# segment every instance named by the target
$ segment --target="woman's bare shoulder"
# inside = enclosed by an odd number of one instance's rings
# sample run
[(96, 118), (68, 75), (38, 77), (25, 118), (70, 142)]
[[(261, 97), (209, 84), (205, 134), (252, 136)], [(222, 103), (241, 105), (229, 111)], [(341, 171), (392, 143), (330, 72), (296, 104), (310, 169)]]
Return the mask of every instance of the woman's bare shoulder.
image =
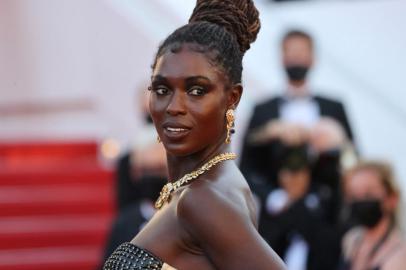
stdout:
[(198, 212), (205, 212), (209, 211), (213, 216), (217, 213), (228, 213), (238, 215), (244, 218), (249, 217), (249, 209), (246, 202), (252, 199), (250, 190), (244, 178), (234, 170), (229, 169), (226, 174), (225, 172), (215, 177), (207, 176), (203, 176), (183, 190), (180, 195), (177, 207), (177, 211), (179, 216), (186, 218)]
[(406, 241), (403, 237), (403, 240), (401, 244), (394, 251), (393, 249), (393, 254), (389, 254), (389, 256), (390, 256), (388, 260), (382, 267), (383, 270), (401, 270), (405, 269), (406, 261)]
[(215, 215), (218, 213), (231, 212), (236, 214), (239, 212), (237, 207), (235, 207), (230, 198), (231, 194), (226, 192), (222, 189), (208, 180), (200, 179), (202, 181), (197, 185), (192, 185), (188, 188), (184, 189), (180, 195), (177, 206), (177, 213), (180, 218), (188, 219), (191, 218), (199, 218), (195, 216), (204, 213), (211, 213), (211, 215)]
[(180, 225), (199, 245), (218, 269), (284, 269), (283, 264), (277, 256), (270, 248), (260, 236), (250, 218), (246, 214), (247, 210), (241, 210), (241, 205), (227, 198), (227, 194), (217, 188), (216, 185), (202, 183), (202, 184), (192, 186), (182, 191), (177, 204), (177, 214)]

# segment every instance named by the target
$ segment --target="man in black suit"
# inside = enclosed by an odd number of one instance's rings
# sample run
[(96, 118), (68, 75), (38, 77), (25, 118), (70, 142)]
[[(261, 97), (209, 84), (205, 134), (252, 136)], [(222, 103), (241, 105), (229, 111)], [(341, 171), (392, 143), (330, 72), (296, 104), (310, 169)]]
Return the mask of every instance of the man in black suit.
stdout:
[[(242, 172), (248, 181), (253, 192), (257, 195), (261, 205), (259, 231), (269, 243), (275, 245), (271, 235), (278, 233), (278, 229), (288, 230), (284, 223), (278, 224), (268, 209), (272, 191), (279, 189), (278, 177), (283, 166), (283, 157), (286, 152), (286, 142), (294, 146), (297, 142), (306, 143), (311, 138), (303, 138), (303, 134), (311, 133), (312, 128), (320, 122), (321, 118), (330, 118), (340, 126), (349, 140), (353, 141), (353, 135), (343, 106), (340, 102), (313, 94), (308, 87), (306, 77), (314, 62), (313, 51), (314, 44), (310, 35), (302, 31), (294, 30), (287, 33), (282, 40), (282, 55), (283, 65), (287, 75), (288, 81), (284, 94), (272, 98), (256, 106), (244, 138), (240, 167)], [(327, 203), (337, 207), (339, 198), (335, 195), (338, 191), (339, 181), (339, 152), (329, 148), (328, 151), (319, 152), (319, 162), (311, 167), (312, 187), (322, 186), (324, 191), (327, 185), (331, 193)], [(303, 209), (296, 211), (296, 207), (291, 206), (282, 217), (289, 216), (288, 220), (292, 222), (301, 218), (311, 224), (311, 218)], [(328, 210), (331, 215), (321, 215), (317, 218), (330, 225), (326, 227), (330, 230), (336, 221), (337, 211)], [(314, 262), (314, 256), (308, 256), (307, 261), (307, 269), (326, 269), (323, 261), (319, 260)], [(310, 251), (315, 249), (314, 242), (326, 244), (313, 235), (313, 239), (307, 239), (307, 243), (310, 247)], [(328, 254), (321, 256), (333, 262), (338, 253), (334, 251), (329, 257)], [(281, 234), (276, 237), (286, 237)], [(267, 220), (272, 220), (268, 225)], [(315, 250), (321, 250), (318, 246)], [(285, 128), (288, 123), (289, 129)]]
[[(344, 107), (340, 102), (313, 94), (308, 87), (306, 77), (314, 62), (313, 46), (314, 48), (312, 37), (308, 34), (299, 30), (292, 30), (285, 34), (282, 40), (282, 57), (283, 65), (287, 75), (288, 83), (285, 91), (283, 95), (274, 97), (256, 106), (252, 116), (244, 138), (240, 167), (243, 173), (250, 183), (256, 182), (267, 181), (272, 177), (271, 182), (276, 178), (277, 162), (273, 162), (272, 156), (277, 157), (278, 147), (258, 144), (251, 142), (250, 138), (253, 133), (260, 128), (270, 123), (274, 120), (278, 120), (299, 125), (305, 128), (310, 128), (322, 117), (329, 117), (337, 121), (343, 128), (349, 140), (353, 141), (353, 135)], [(251, 186), (256, 192), (255, 187)], [(261, 193), (262, 187), (258, 192)]]

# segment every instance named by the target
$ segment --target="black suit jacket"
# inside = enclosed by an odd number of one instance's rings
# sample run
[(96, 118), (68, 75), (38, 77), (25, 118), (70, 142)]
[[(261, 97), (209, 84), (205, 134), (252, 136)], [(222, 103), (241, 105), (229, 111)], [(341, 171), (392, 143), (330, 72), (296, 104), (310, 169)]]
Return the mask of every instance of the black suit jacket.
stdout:
[[(353, 136), (348, 119), (346, 115), (344, 107), (341, 102), (330, 99), (315, 95), (317, 96), (313, 96), (314, 101), (319, 105), (320, 111), (321, 116), (331, 117), (340, 123), (343, 127), (348, 137), (353, 141)], [(255, 128), (260, 126), (264, 124), (270, 120), (279, 118), (279, 106), (283, 103), (283, 99), (280, 95), (258, 105), (254, 109), (254, 111), (248, 128), (248, 132)]]
[[(270, 120), (279, 118), (279, 107), (285, 101), (280, 95), (258, 105), (255, 108), (244, 137), (241, 160), (240, 163), (240, 168), (254, 192), (261, 197), (266, 195), (272, 187), (268, 185), (273, 185), (273, 181), (269, 181), (269, 178), (276, 178), (277, 163), (272, 159), (272, 156), (277, 156), (278, 147), (274, 145), (271, 147), (257, 146), (253, 146), (248, 143), (247, 137), (253, 130), (265, 124)], [(340, 123), (343, 127), (349, 139), (353, 142), (353, 135), (343, 104), (337, 101), (316, 95), (312, 97), (318, 105), (320, 110), (320, 115), (326, 117), (331, 117)]]
[[(315, 171), (313, 180), (319, 179), (324, 184), (332, 183), (331, 188), (334, 194), (324, 205), (327, 214), (313, 212), (307, 210), (302, 201), (298, 202), (282, 215), (272, 217), (267, 214), (264, 207), (261, 208), (259, 230), (261, 234), (282, 257), (285, 251), (287, 235), (292, 232), (296, 232), (304, 237), (309, 246), (308, 269), (315, 270), (334, 269), (340, 253), (340, 235), (335, 228), (337, 212), (337, 207), (339, 200), (334, 192), (338, 192), (339, 175), (338, 168), (338, 158), (325, 160), (320, 164), (322, 168)], [(278, 96), (256, 106), (245, 135), (240, 167), (252, 190), (260, 199), (263, 206), (269, 193), (277, 184), (278, 158), (284, 146), (277, 142), (266, 145), (254, 146), (249, 144), (247, 138), (250, 132), (271, 120), (280, 118), (279, 109), (284, 99)], [(342, 125), (348, 137), (353, 141), (353, 135), (343, 106), (340, 102), (314, 95), (313, 100), (318, 104), (321, 117), (332, 117)]]

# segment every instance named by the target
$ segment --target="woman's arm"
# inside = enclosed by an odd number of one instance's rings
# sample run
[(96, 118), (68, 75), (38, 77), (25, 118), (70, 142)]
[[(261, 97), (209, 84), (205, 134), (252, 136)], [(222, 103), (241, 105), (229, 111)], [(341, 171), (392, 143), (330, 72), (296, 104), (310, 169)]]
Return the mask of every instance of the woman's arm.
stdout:
[(178, 203), (178, 217), (182, 226), (200, 245), (205, 253), (216, 268), (221, 270), (251, 269), (262, 270), (260, 269), (277, 270), (285, 269), (283, 262), (277, 255), (268, 245), (259, 234), (246, 213), (222, 194), (208, 185), (201, 185), (196, 188), (189, 188), (183, 192)]

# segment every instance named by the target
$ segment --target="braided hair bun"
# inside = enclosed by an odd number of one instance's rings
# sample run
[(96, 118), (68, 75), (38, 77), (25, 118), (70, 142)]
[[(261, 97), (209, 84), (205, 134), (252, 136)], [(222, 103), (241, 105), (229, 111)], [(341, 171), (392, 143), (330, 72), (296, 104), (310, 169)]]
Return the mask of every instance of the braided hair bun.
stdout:
[(229, 79), (231, 83), (240, 83), (242, 76), (242, 60), (245, 53), (250, 47), (250, 43), (254, 42), (260, 27), (259, 14), (254, 5), (252, 0), (198, 0), (190, 18), (189, 23), (177, 29), (165, 39), (159, 48), (152, 66), (154, 70), (156, 65), (157, 59), (167, 52), (176, 53), (181, 50), (183, 44), (188, 44), (188, 48), (197, 52), (205, 54), (206, 58), (215, 66), (223, 70), (225, 74)]
[(252, 0), (198, 0), (188, 23), (199, 22), (209, 22), (224, 27), (229, 32), (234, 35), (239, 45), (239, 49), (243, 55), (250, 47), (250, 44), (255, 41), (260, 28), (259, 12), (254, 5)]

